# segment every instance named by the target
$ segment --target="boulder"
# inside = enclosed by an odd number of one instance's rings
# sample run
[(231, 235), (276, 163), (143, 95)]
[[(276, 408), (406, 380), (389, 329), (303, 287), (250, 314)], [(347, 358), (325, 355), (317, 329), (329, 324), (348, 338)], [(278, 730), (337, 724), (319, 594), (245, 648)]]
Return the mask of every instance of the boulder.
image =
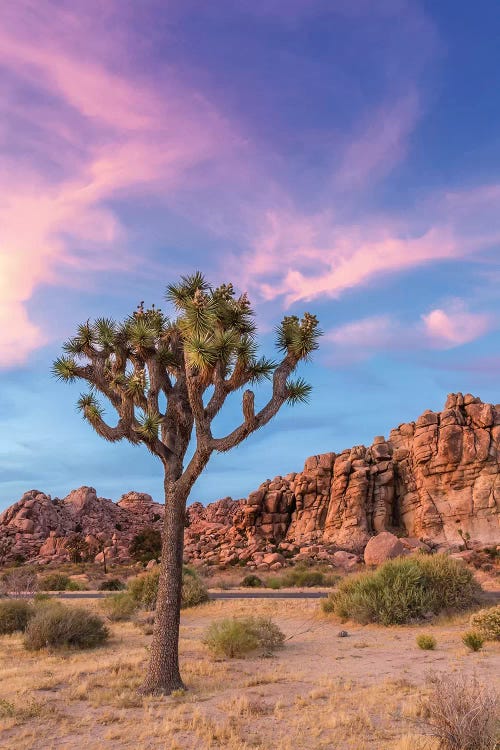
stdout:
[(399, 538), (390, 532), (384, 531), (373, 537), (369, 541), (364, 551), (364, 560), (366, 565), (378, 565), (383, 563), (390, 559), (403, 555), (405, 551), (405, 549)]

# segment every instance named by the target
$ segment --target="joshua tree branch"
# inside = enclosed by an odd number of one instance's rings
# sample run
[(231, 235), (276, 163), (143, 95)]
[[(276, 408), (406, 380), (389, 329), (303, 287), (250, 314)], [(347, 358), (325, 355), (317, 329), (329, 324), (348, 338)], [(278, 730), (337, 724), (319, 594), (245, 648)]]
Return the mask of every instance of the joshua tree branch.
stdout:
[(224, 453), (236, 446), (250, 434), (269, 422), (276, 414), (287, 399), (286, 383), (289, 376), (295, 368), (300, 358), (293, 356), (289, 353), (275, 370), (273, 378), (273, 392), (269, 401), (252, 419), (253, 399), (248, 396), (244, 397), (243, 404), (244, 422), (229, 434), (222, 438), (211, 439), (210, 448)]

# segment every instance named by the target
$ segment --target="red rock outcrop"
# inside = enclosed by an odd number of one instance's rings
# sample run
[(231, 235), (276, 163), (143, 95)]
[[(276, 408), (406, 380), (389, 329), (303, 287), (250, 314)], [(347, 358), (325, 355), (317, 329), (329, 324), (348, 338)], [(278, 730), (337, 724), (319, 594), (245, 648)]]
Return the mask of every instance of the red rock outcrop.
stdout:
[[(415, 422), (403, 424), (391, 431), (389, 438), (376, 437), (370, 447), (356, 446), (338, 454), (330, 453), (307, 458), (303, 471), (266, 481), (245, 500), (222, 499), (207, 506), (194, 502), (187, 510), (185, 542), (186, 558), (193, 562), (219, 565), (242, 564), (264, 569), (280, 568), (287, 558), (315, 557), (351, 567), (373, 535), (387, 530), (401, 537), (405, 550), (439, 545), (453, 547), (463, 543), (460, 534), (470, 534), (471, 545), (500, 543), (500, 405), (485, 404), (471, 395), (450, 394), (442, 412), (427, 411)], [(160, 525), (164, 508), (145, 493), (130, 492), (117, 503), (96, 496), (94, 488), (82, 487), (63, 500), (53, 500), (34, 489), (0, 515), (0, 555), (9, 560), (17, 554), (29, 559), (58, 559), (66, 556), (65, 538), (75, 531), (106, 544), (110, 556), (125, 560), (131, 539), (143, 526)], [(334, 554), (340, 551), (351, 553), (349, 557)]]

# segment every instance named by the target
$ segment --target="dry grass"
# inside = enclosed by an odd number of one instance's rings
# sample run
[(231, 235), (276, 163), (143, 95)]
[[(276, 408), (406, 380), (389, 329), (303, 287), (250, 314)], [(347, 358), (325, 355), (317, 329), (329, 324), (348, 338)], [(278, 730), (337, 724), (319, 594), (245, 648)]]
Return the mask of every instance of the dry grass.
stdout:
[[(500, 645), (492, 642), (479, 653), (467, 653), (460, 641), (466, 618), (428, 628), (440, 644), (439, 651), (421, 651), (415, 644), (416, 628), (348, 625), (349, 638), (338, 638), (339, 622), (318, 612), (317, 603), (310, 601), (214, 601), (201, 608), (183, 612), (181, 634), (182, 671), (187, 689), (167, 698), (139, 698), (136, 689), (143, 677), (151, 638), (130, 622), (112, 623), (110, 642), (98, 650), (61, 654), (31, 654), (23, 649), (21, 635), (0, 637), (0, 748), (59, 750), (117, 750), (215, 750), (362, 750), (438, 750), (435, 741), (418, 734), (422, 700), (429, 692), (424, 677), (430, 668), (478, 677), (483, 681), (493, 681), (498, 671)], [(202, 643), (204, 630), (213, 619), (250, 616), (272, 617), (288, 638), (284, 649), (271, 659), (249, 658), (243, 661), (213, 660)]]

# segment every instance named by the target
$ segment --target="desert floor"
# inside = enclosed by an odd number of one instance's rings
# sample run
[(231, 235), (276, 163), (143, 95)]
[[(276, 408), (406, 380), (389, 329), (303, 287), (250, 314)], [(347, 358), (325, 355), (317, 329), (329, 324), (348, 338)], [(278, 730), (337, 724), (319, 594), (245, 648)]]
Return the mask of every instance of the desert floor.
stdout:
[[(182, 670), (187, 692), (162, 699), (141, 699), (135, 691), (142, 678), (151, 637), (131, 623), (111, 624), (113, 637), (107, 646), (88, 652), (71, 652), (60, 655), (25, 652), (19, 635), (0, 637), (0, 748), (20, 750), (103, 750), (108, 748), (184, 750), (214, 748), (233, 750), (293, 750), (328, 748), (332, 750), (415, 750), (436, 747), (420, 738), (424, 731), (419, 722), (419, 700), (426, 690), (425, 680), (430, 671), (460, 672), (466, 679), (475, 674), (483, 681), (494, 682), (500, 672), (500, 644), (487, 643), (481, 652), (469, 653), (461, 643), (461, 635), (467, 628), (467, 616), (420, 627), (382, 627), (345, 624), (321, 613), (318, 602), (305, 600), (251, 601), (217, 601), (183, 612), (181, 638)], [(202, 642), (205, 629), (214, 618), (248, 614), (272, 615), (288, 638), (284, 649), (271, 658), (215, 661), (207, 652)], [(420, 632), (432, 633), (438, 641), (436, 651), (421, 651), (414, 641)], [(345, 639), (337, 636), (342, 627), (350, 633)], [(98, 606), (97, 602), (86, 602), (77, 606)]]

